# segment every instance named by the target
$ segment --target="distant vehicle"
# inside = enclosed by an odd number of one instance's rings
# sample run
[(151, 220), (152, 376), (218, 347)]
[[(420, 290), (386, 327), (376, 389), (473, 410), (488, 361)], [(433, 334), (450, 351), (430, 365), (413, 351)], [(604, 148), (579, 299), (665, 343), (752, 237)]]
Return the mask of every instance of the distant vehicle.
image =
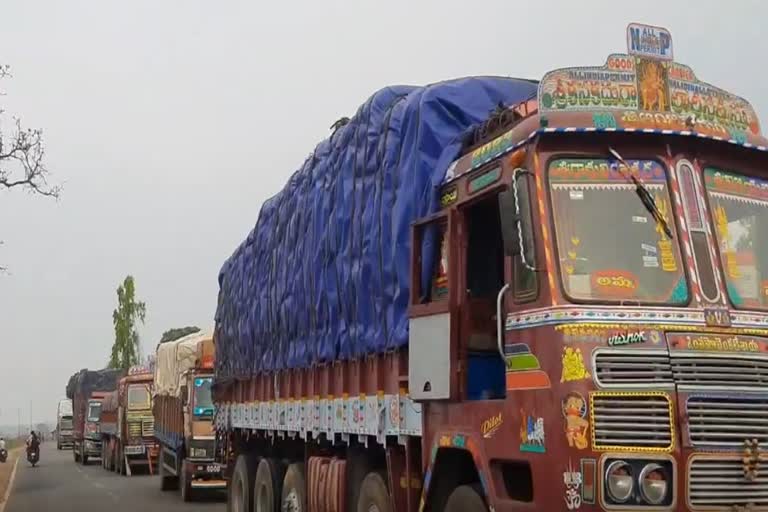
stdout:
[(222, 475), (222, 465), (215, 461), (215, 437), (213, 427), (213, 406), (211, 394), (214, 354), (212, 339), (210, 335), (195, 333), (175, 341), (161, 344), (157, 347), (154, 392), (155, 437), (161, 442), (160, 472), (162, 491), (180, 488), (183, 501), (191, 501), (197, 493), (222, 490), (227, 487)]
[(151, 474), (157, 466), (159, 447), (154, 435), (154, 419), (152, 411), (152, 397), (153, 375), (147, 367), (140, 366), (129, 369), (129, 374), (119, 381), (118, 389), (105, 397), (101, 412), (102, 458), (102, 466), (106, 469), (118, 472), (120, 474), (131, 476), (136, 466), (146, 466)]
[(64, 448), (71, 448), (73, 444), (73, 418), (72, 401), (68, 399), (64, 399), (59, 402), (57, 412), (57, 426), (55, 431), (57, 442), (57, 449), (61, 450)]
[(6, 449), (4, 448), (0, 448), (0, 463), (5, 463), (7, 460), (7, 456), (8, 454)]
[(106, 369), (97, 371), (82, 370), (71, 377), (67, 386), (67, 397), (73, 400), (74, 423), (73, 436), (73, 457), (75, 461), (86, 465), (90, 457), (100, 458), (102, 454), (100, 425), (102, 402), (108, 393), (115, 390), (119, 379), (125, 373), (121, 370)]

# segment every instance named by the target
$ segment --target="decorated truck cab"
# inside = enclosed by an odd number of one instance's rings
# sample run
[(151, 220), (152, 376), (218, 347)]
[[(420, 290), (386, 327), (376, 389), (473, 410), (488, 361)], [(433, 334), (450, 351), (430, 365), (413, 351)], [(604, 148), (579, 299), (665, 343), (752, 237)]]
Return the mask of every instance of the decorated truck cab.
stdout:
[[(229, 501), (234, 510), (250, 510), (265, 488), (270, 500), (289, 500), (292, 510), (492, 511), (621, 510), (709, 511), (760, 510), (768, 507), (768, 477), (760, 471), (768, 430), (768, 143), (762, 135), (756, 113), (746, 100), (700, 80), (690, 68), (674, 61), (672, 36), (663, 28), (632, 24), (627, 28), (627, 53), (610, 55), (603, 66), (561, 69), (546, 73), (531, 96), (498, 109), (463, 138), (457, 158), (448, 160), (437, 183), (439, 207), (411, 225), (410, 258), (394, 271), (410, 268), (407, 315), (407, 343), (376, 353), (344, 355), (344, 341), (334, 357), (290, 367), (305, 328), (301, 316), (281, 318), (297, 298), (278, 285), (246, 303), (251, 281), (257, 291), (273, 285), (246, 256), (278, 275), (280, 251), (261, 261), (258, 243), (273, 243), (257, 228), (222, 268), (217, 330), (216, 413), (219, 452), (229, 469)], [(348, 311), (332, 309), (345, 288), (332, 282), (343, 265), (317, 275), (318, 285), (340, 291), (317, 300), (318, 325), (342, 317), (341, 337), (356, 328), (355, 314), (365, 315), (368, 297), (377, 293), (376, 262), (370, 270), (362, 259), (363, 284)], [(321, 245), (318, 260), (354, 259), (356, 247), (346, 248), (347, 233), (340, 227), (331, 252)], [(289, 347), (286, 366), (266, 367), (282, 346)], [(371, 314), (372, 332), (392, 319)], [(301, 189), (302, 181), (293, 178), (287, 193)], [(363, 205), (377, 201), (375, 184)], [(284, 236), (295, 236), (291, 221)]]
[[(454, 337), (450, 342), (431, 336), (432, 353), (460, 353), (449, 395), (460, 400), (428, 406), (433, 413), (425, 418), (425, 437), (432, 445), (425, 496), (441, 493), (452, 467), (440, 464), (442, 448), (469, 448), (489, 503), (499, 510), (522, 510), (525, 503), (551, 510), (744, 510), (768, 506), (768, 479), (758, 470), (768, 436), (768, 314), (768, 141), (761, 135), (757, 116), (748, 101), (699, 80), (691, 69), (672, 60), (672, 38), (665, 29), (630, 24), (627, 35), (629, 54), (612, 54), (603, 67), (561, 69), (549, 73), (540, 81), (537, 101), (523, 103), (495, 119), (497, 138), (485, 139), (455, 163), (442, 190), (444, 213), (421, 226), (435, 226), (443, 239), (440, 262), (425, 302), (414, 306), (414, 323), (434, 324), (440, 314)], [(486, 358), (489, 338), (497, 341), (498, 364), (504, 364), (505, 384), (481, 388), (492, 400), (467, 401), (473, 382), (487, 378), (472, 360)], [(425, 379), (434, 369), (424, 357)]]

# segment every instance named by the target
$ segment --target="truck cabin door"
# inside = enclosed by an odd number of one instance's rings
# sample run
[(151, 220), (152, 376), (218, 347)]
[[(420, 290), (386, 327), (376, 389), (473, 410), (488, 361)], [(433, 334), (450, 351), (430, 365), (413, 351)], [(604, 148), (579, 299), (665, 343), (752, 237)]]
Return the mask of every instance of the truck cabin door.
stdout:
[(457, 212), (452, 211), (439, 213), (414, 224), (412, 231), (411, 278), (409, 321), (409, 394), (416, 400), (435, 400), (456, 399), (458, 395), (458, 379), (456, 373), (457, 350), (456, 281), (455, 261), (457, 256), (456, 231)]

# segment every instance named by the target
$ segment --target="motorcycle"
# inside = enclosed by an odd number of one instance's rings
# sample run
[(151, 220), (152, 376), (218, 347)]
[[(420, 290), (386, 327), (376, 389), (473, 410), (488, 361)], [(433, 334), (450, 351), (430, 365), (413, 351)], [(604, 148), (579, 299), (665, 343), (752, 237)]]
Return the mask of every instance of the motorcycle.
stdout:
[(31, 467), (35, 467), (39, 460), (39, 447), (34, 447), (36, 448), (29, 448), (27, 451), (27, 458), (28, 462), (33, 466)]
[(0, 463), (5, 463), (7, 460), (8, 453), (6, 449), (5, 448), (1, 448), (0, 451)]

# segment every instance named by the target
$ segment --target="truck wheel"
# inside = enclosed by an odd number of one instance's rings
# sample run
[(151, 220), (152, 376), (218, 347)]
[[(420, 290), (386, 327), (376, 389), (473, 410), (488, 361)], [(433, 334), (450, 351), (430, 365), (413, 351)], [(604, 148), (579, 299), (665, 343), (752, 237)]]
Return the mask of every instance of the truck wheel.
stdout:
[(281, 495), (281, 490), (283, 482), (282, 466), (281, 463), (273, 459), (263, 458), (259, 463), (256, 473), (254, 487), (254, 512), (276, 512), (277, 508), (277, 501)]
[(392, 501), (387, 488), (384, 477), (379, 472), (370, 472), (364, 479), (362, 483), (358, 499), (357, 508), (357, 512), (392, 512)]
[[(182, 459), (181, 469), (178, 481), (181, 493), (182, 500), (185, 502), (189, 502), (193, 501), (194, 497), (194, 491), (190, 482), (188, 473), (187, 472), (183, 461)], [(244, 512), (250, 512), (250, 508), (248, 510)]]
[(74, 445), (72, 450), (74, 462), (77, 463), (79, 462), (79, 458), (78, 453), (76, 447), (74, 447)]
[(478, 491), (475, 486), (463, 485), (456, 488), (450, 495), (444, 509), (445, 512), (487, 512), (488, 509), (482, 496)]
[(254, 485), (256, 459), (249, 454), (242, 454), (238, 456), (228, 489), (227, 512), (251, 512), (253, 509), (253, 498), (252, 493)]
[(280, 507), (280, 512), (304, 512), (307, 510), (306, 505), (306, 491), (304, 463), (292, 463), (288, 467), (283, 480)]
[(62, 450), (62, 448), (61, 444), (57, 443), (57, 450), (60, 451)]
[(89, 458), (88, 460), (88, 456), (83, 455), (82, 458), (82, 463), (84, 466), (88, 464)]
[(179, 482), (177, 477), (170, 475), (166, 475), (167, 471), (164, 466), (162, 459), (162, 450), (160, 456), (158, 459), (158, 471), (160, 476), (161, 486), (161, 491), (168, 491), (177, 489)]

